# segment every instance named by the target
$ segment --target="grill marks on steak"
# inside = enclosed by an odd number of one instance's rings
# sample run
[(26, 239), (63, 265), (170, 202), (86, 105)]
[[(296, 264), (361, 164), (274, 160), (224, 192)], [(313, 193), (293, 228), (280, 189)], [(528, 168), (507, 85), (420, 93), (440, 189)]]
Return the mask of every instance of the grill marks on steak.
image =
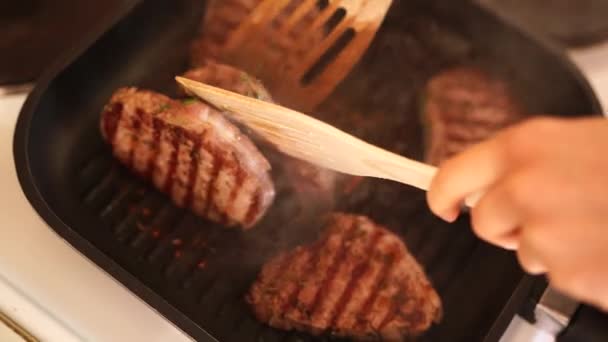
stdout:
[(308, 246), (302, 246), (280, 254), (265, 264), (247, 296), (257, 318), (274, 327), (287, 330), (295, 329), (315, 334), (330, 333), (340, 336), (362, 339), (381, 338), (387, 340), (399, 340), (422, 333), (441, 317), (441, 305), (440, 300), (421, 268), (409, 253), (404, 244), (397, 236), (363, 216), (340, 214), (332, 215), (322, 236), (318, 241)]
[(438, 74), (429, 81), (425, 90), (424, 108), (422, 113), (426, 131), (426, 162), (431, 164), (438, 165), (444, 160), (464, 150), (468, 147), (490, 137), (499, 130), (515, 122), (524, 116), (523, 111), (505, 83), (492, 77), (480, 70), (468, 67), (457, 67)]
[(121, 88), (114, 93), (101, 116), (101, 128), (104, 139), (112, 145), (113, 153), (119, 161), (139, 175), (151, 181), (157, 188), (170, 196), (176, 205), (192, 209), (194, 213), (229, 226), (240, 225), (248, 229), (262, 217), (274, 198), (274, 187), (269, 175), (270, 166), (250, 140), (213, 108), (201, 102), (185, 103), (171, 99), (158, 93), (130, 88)]
[[(203, 83), (269, 102), (275, 103), (272, 97), (261, 82), (240, 69), (211, 60), (205, 60), (202, 66), (192, 69), (183, 74), (184, 77)], [(337, 173), (282, 154), (279, 161), (287, 173), (291, 184), (297, 195), (306, 200), (314, 197), (323, 203), (333, 203), (334, 197), (334, 191), (339, 177)], [(263, 147), (266, 143), (263, 139), (259, 139), (253, 134), (252, 138), (258, 146)], [(271, 157), (270, 153), (275, 153), (272, 146), (268, 145), (268, 150), (264, 149), (267, 156)], [(246, 126), (243, 131), (247, 131)]]

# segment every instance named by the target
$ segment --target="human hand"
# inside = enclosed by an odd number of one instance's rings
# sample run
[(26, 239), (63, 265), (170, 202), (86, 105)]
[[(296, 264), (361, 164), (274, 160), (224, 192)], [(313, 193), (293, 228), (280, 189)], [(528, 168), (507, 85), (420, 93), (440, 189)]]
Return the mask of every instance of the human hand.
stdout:
[(449, 222), (458, 216), (460, 206), (466, 197), (479, 192), (483, 194), (471, 212), (472, 226), (477, 235), (491, 243), (510, 249), (517, 249), (517, 256), (524, 269), (531, 273), (546, 273), (553, 286), (574, 297), (608, 309), (608, 120), (601, 118), (570, 120), (563, 119), (537, 118), (509, 128), (498, 134), (492, 139), (475, 146), (441, 165), (427, 195), (431, 211)]

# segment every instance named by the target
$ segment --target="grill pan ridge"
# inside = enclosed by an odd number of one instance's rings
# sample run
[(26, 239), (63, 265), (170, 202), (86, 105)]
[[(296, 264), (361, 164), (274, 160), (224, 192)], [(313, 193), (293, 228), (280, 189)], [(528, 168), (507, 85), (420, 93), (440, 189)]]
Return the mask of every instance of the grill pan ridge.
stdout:
[[(170, 204), (169, 200), (116, 163), (98, 133), (99, 111), (114, 89), (128, 84), (170, 93), (176, 91), (172, 78), (187, 68), (188, 43), (197, 29), (203, 6), (199, 0), (151, 0), (139, 1), (127, 15), (117, 9), (117, 24), (91, 35), (68, 56), (71, 63), (60, 63), (45, 74), (23, 108), (16, 130), (14, 151), (19, 180), (29, 201), (49, 225), (76, 248), (195, 339), (230, 341), (289, 341), (336, 340), (330, 336), (313, 337), (307, 334), (274, 330), (256, 321), (242, 298), (264, 262), (280, 250), (315, 239), (322, 215), (334, 209), (366, 214), (403, 237), (413, 254), (425, 268), (444, 303), (444, 320), (419, 339), (423, 341), (483, 341), (507, 307), (521, 304), (509, 298), (525, 277), (512, 254), (488, 245), (473, 237), (466, 216), (450, 226), (433, 217), (426, 207), (423, 192), (382, 180), (365, 180), (352, 195), (337, 194), (337, 201), (310, 205), (297, 196), (288, 183), (278, 155), (269, 154), (277, 191), (275, 203), (257, 227), (247, 232), (227, 229), (199, 218)], [(353, 72), (316, 114), (324, 120), (395, 152), (422, 159), (422, 131), (418, 115), (418, 92), (432, 74), (455, 63), (480, 65), (507, 79), (530, 112), (575, 116), (602, 111), (584, 78), (562, 55), (469, 2), (421, 1), (396, 1), (373, 44)]]

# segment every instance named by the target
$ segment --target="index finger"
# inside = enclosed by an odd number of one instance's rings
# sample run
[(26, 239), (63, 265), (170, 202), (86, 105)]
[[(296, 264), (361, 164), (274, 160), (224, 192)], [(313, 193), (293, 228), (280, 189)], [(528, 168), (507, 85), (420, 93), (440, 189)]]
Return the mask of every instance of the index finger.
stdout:
[(432, 181), (427, 196), (427, 200), (432, 211), (440, 217), (448, 221), (454, 221), (459, 213), (460, 207), (466, 198), (483, 190), (491, 185), (504, 174), (506, 164), (502, 137), (498, 136), (494, 138), (476, 145), (448, 160), (442, 164)]

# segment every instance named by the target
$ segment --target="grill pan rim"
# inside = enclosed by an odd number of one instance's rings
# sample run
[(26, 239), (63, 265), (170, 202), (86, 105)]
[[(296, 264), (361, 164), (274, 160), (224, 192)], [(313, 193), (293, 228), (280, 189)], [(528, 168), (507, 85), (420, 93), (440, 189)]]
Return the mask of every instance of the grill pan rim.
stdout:
[[(91, 260), (103, 271), (117, 280), (149, 306), (160, 313), (170, 322), (189, 335), (199, 340), (217, 341), (209, 333), (170, 303), (139, 280), (132, 274), (63, 221), (51, 208), (41, 193), (34, 179), (30, 165), (29, 144), (31, 123), (41, 98), (53, 81), (69, 65), (77, 60), (79, 56), (92, 47), (99, 38), (121, 20), (128, 16), (137, 5), (144, 0), (132, 0), (125, 3), (114, 13), (102, 19), (96, 27), (76, 43), (51, 66), (47, 70), (38, 81), (35, 88), (28, 97), (18, 117), (13, 140), (13, 154), (18, 180), (27, 199), (37, 213), (49, 226), (57, 234), (81, 254)], [(602, 111), (602, 107), (589, 82), (578, 68), (557, 45), (516, 25), (480, 6), (475, 6), (490, 15), (501, 24), (521, 33), (534, 43), (554, 57), (574, 78), (584, 90), (591, 105), (599, 115)], [(490, 336), (500, 336), (502, 328), (501, 319), (509, 319), (510, 313), (514, 313), (524, 300), (523, 297), (515, 300), (509, 300), (486, 336), (485, 341), (489, 341)], [(520, 282), (539, 280), (525, 274)]]

